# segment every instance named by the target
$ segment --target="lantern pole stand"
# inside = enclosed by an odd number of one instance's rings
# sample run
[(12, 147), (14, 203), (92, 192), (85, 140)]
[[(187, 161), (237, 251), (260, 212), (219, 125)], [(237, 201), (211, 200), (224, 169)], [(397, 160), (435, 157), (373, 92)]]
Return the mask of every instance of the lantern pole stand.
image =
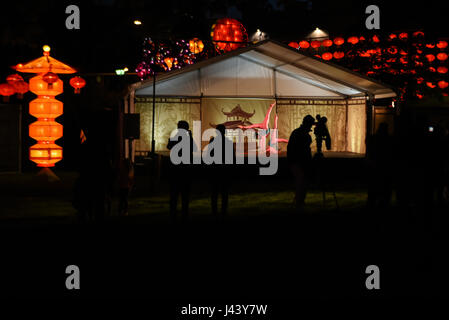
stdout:
[(154, 159), (155, 153), (155, 139), (154, 135), (155, 131), (154, 126), (155, 128), (155, 96), (156, 78), (156, 72), (154, 72), (153, 77), (153, 92), (152, 111), (152, 133), (151, 150), (151, 154)]

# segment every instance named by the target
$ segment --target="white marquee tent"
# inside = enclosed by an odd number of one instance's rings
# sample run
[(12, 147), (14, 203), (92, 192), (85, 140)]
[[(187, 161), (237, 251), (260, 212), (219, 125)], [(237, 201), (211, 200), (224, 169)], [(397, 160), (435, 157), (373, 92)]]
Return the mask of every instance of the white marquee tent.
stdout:
[[(388, 98), (396, 96), (395, 92), (388, 86), (341, 67), (304, 54), (287, 46), (270, 40), (262, 42), (176, 70), (157, 76), (155, 91), (155, 130), (156, 151), (165, 151), (170, 132), (176, 127), (177, 120), (186, 120), (192, 125), (193, 120), (202, 120), (202, 131), (223, 122), (230, 130), (235, 123), (258, 123), (262, 122), (271, 103), (276, 102), (276, 109), (271, 113), (270, 128), (279, 128), (279, 138), (287, 139), (293, 129), (299, 126), (303, 117), (308, 114), (326, 116), (333, 141), (332, 151), (365, 154), (365, 145), (368, 98)], [(125, 102), (125, 112), (140, 113), (140, 139), (135, 142), (135, 152), (144, 153), (151, 151), (153, 112), (153, 78), (144, 81), (133, 84)], [(279, 118), (278, 123), (273, 123), (277, 114)], [(281, 151), (285, 149), (285, 144), (280, 144)]]

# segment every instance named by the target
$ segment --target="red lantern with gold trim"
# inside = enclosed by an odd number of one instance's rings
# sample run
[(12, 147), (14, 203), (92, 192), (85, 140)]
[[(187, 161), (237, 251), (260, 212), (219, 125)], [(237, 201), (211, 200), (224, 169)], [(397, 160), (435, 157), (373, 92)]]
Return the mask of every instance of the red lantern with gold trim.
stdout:
[(79, 94), (81, 89), (86, 85), (86, 81), (82, 78), (78, 76), (76, 76), (70, 79), (70, 84), (75, 90), (75, 94)]

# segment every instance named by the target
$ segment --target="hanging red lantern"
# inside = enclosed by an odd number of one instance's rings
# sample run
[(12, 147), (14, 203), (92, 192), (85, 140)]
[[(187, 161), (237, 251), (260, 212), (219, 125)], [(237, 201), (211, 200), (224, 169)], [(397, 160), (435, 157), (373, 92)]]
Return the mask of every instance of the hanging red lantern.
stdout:
[(408, 39), (408, 33), (404, 32), (399, 34), (399, 38), (402, 40), (404, 40)]
[(347, 40), (347, 42), (352, 44), (354, 45), (358, 43), (359, 41), (358, 37), (352, 36), (353, 37), (349, 37)]
[(431, 49), (435, 48), (435, 44), (426, 44), (426, 47)]
[(313, 40), (315, 41), (311, 41), (311, 47), (317, 49), (315, 48), (319, 48), (321, 45), (321, 41)]
[(56, 73), (50, 72), (48, 72), (42, 76), (42, 80), (48, 84), (48, 87), (47, 87), (50, 91), (53, 87), (53, 83), (57, 82), (59, 79), (59, 78)]
[(360, 38), (359, 36), (359, 41), (365, 41), (366, 40), (365, 37), (361, 36)]
[(424, 37), (425, 33), (424, 35), (424, 32), (421, 31), (417, 31), (413, 33), (414, 38), (415, 37), (420, 37), (418, 36)]
[(345, 40), (344, 39), (340, 37), (336, 37), (334, 40), (335, 45), (339, 46), (343, 44), (344, 44)]
[(335, 59), (342, 59), (344, 56), (345, 55), (344, 52), (339, 51), (335, 51), (333, 55)]
[(431, 62), (435, 60), (435, 56), (432, 54), (427, 54), (425, 57), (427, 58), (428, 62)]
[(288, 45), (293, 48), (296, 49), (300, 48), (299, 47), (299, 44), (296, 42), (290, 42)]
[(7, 83), (8, 83), (14, 86), (14, 83), (18, 81), (23, 81), (22, 75), (21, 77), (19, 74), (13, 74), (8, 76), (7, 77), (6, 79)]
[(444, 74), (448, 72), (448, 68), (444, 66), (441, 66), (437, 68), (438, 73)]
[(326, 53), (323, 53), (322, 57), (323, 59), (329, 61), (327, 60), (331, 60), (333, 56), (332, 53), (328, 52), (324, 52)]
[(449, 85), (449, 83), (446, 81), (442, 80), (438, 82), (438, 86), (442, 89), (444, 89), (448, 87)]
[(310, 45), (308, 41), (302, 40), (304, 41), (300, 41), (299, 44), (299, 48), (304, 49), (306, 49), (310, 47)]
[(396, 47), (393, 46), (387, 49), (388, 53), (392, 54), (393, 55), (397, 54), (398, 51)]
[(393, 33), (389, 35), (389, 39), (393, 40), (393, 39), (397, 38), (397, 35)]
[(325, 47), (331, 47), (333, 43), (332, 40), (328, 39), (324, 40), (323, 39), (322, 45)]
[(7, 83), (4, 83), (0, 84), (0, 95), (4, 96), (3, 97), (3, 101), (5, 102), (8, 102), (11, 95), (15, 94), (15, 90), (13, 86), (11, 84)]
[(430, 88), (434, 88), (437, 86), (431, 82), (426, 82), (426, 85)]
[(212, 27), (211, 36), (217, 50), (222, 50), (228, 52), (244, 46), (248, 43), (248, 36), (246, 30), (242, 24), (238, 21), (234, 19), (228, 18), (223, 18), (217, 20), (215, 24)]
[(18, 99), (22, 99), (23, 98), (23, 94), (29, 91), (29, 86), (26, 82), (22, 80), (23, 81), (18, 81), (13, 85), (17, 94)]
[(376, 35), (375, 34), (372, 38), (372, 41), (376, 43), (379, 43), (380, 41), (379, 37)]
[(439, 41), (436, 45), (438, 48), (443, 49), (447, 47), (448, 45), (449, 44), (445, 41)]
[(436, 73), (436, 69), (433, 67), (429, 67), (429, 71), (434, 73), (435, 71)]
[(80, 93), (80, 89), (84, 87), (86, 85), (86, 81), (82, 78), (78, 76), (74, 76), (76, 77), (71, 78), (69, 83), (75, 90), (75, 94), (79, 94)]
[(447, 53), (443, 52), (439, 53), (438, 53), (436, 57), (438, 58), (436, 59), (443, 61), (447, 59), (448, 57)]

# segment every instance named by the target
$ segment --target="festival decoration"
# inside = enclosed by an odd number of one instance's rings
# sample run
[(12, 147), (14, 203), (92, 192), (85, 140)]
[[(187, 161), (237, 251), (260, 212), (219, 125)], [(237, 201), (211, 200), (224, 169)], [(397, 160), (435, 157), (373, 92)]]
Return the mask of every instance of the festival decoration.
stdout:
[(3, 102), (8, 102), (11, 95), (15, 94), (15, 90), (13, 86), (11, 84), (7, 83), (3, 83), (1, 84), (0, 85), (0, 95), (4, 96), (3, 97)]
[(17, 94), (17, 98), (20, 99), (22, 99), (24, 94), (29, 91), (29, 86), (26, 82), (22, 80), (23, 81), (16, 81), (13, 86), (14, 86), (15, 90)]
[(29, 148), (29, 159), (34, 162), (40, 167), (53, 167), (58, 161), (62, 160), (62, 147), (55, 144), (55, 141), (63, 136), (63, 126), (54, 120), (63, 113), (63, 103), (54, 97), (63, 92), (63, 82), (57, 75), (57, 73), (64, 74), (76, 73), (76, 70), (51, 57), (50, 56), (50, 47), (44, 46), (44, 56), (25, 64), (19, 64), (13, 68), (20, 72), (38, 73), (38, 75), (30, 79), (29, 84), (30, 91), (36, 94), (37, 98), (31, 101), (29, 107), (30, 114), (38, 119), (29, 126), (29, 135), (38, 142)]
[(189, 41), (189, 48), (192, 53), (197, 54), (203, 51), (204, 47), (204, 45), (202, 41), (197, 38), (194, 38)]
[(343, 38), (339, 37), (338, 37), (334, 39), (334, 44), (338, 46), (343, 45), (345, 41)]
[(216, 50), (221, 51), (227, 52), (246, 46), (248, 42), (248, 36), (246, 30), (242, 24), (238, 21), (234, 19), (228, 18), (223, 18), (217, 20), (215, 24), (212, 26), (211, 35), (212, 40), (215, 44)]
[(86, 81), (82, 78), (78, 76), (74, 76), (76, 77), (71, 78), (69, 84), (75, 89), (74, 92), (75, 94), (79, 94), (81, 89), (86, 85)]
[(306, 49), (310, 47), (310, 45), (308, 41), (302, 40), (304, 41), (300, 41), (299, 44), (299, 48), (304, 49)]

